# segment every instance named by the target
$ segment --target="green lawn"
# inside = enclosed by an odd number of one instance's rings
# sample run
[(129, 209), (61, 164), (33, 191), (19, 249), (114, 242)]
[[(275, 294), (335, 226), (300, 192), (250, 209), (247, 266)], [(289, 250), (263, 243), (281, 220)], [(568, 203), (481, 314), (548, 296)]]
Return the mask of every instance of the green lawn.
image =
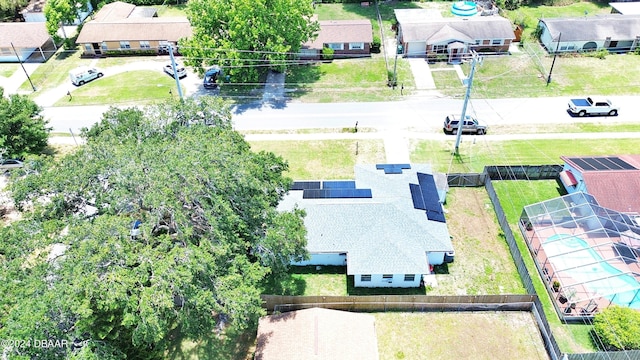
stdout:
[[(379, 57), (361, 59), (336, 59), (329, 63), (322, 63), (318, 65), (303, 65), (291, 67), (287, 70), (286, 82), (287, 94), (295, 99), (306, 102), (336, 102), (359, 101), (387, 101), (402, 98), (399, 89), (393, 89), (387, 86), (387, 72), (383, 58)], [(403, 59), (399, 59), (397, 66), (397, 74), (398, 84), (403, 83), (407, 91), (415, 87), (409, 64)]]
[[(163, 73), (156, 71), (132, 71), (98, 79), (79, 87), (72, 92), (71, 98), (65, 96), (55, 103), (55, 106), (91, 105), (112, 104), (131, 104), (150, 103), (167, 99), (171, 97), (177, 98), (178, 96), (175, 81), (171, 78)], [(144, 82), (139, 80), (144, 78)]]
[(354, 165), (362, 163), (370, 164), (384, 162), (385, 156), (382, 140), (331, 140), (329, 141), (290, 141), (286, 142), (276, 141), (251, 141), (251, 145), (254, 151), (266, 150), (281, 156), (288, 161), (290, 169), (286, 175), (296, 180), (329, 179), (354, 179)]
[(493, 183), (508, 221), (512, 224), (511, 228), (530, 274), (537, 292), (543, 305), (546, 316), (553, 329), (553, 333), (561, 348), (565, 352), (589, 352), (598, 350), (592, 342), (590, 333), (591, 325), (570, 325), (562, 324), (558, 318), (547, 291), (538, 273), (533, 260), (517, 226), (518, 221), (524, 206), (557, 197), (564, 193), (555, 180), (546, 181), (498, 181)]
[(19, 69), (19, 65), (18, 64), (0, 63), (0, 76), (3, 77), (9, 77), (14, 74), (13, 73)]

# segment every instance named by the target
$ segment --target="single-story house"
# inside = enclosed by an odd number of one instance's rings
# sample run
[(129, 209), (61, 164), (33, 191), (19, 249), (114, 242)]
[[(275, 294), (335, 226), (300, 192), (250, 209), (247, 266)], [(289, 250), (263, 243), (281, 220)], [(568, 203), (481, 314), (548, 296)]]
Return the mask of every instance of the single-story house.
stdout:
[(587, 193), (595, 197), (601, 206), (625, 213), (640, 213), (640, 196), (635, 195), (640, 191), (640, 155), (619, 155), (617, 156), (590, 156), (586, 157), (570, 156), (562, 156), (561, 158), (564, 162), (563, 169), (560, 174), (559, 179), (568, 193), (582, 192)]
[(316, 181), (296, 182), (278, 207), (284, 210), (289, 210), (296, 206), (306, 211), (305, 224), (307, 231), (307, 248), (310, 254), (310, 260), (292, 263), (301, 266), (313, 265), (320, 266), (325, 265), (346, 266), (347, 275), (354, 275), (354, 287), (419, 287), (424, 274), (430, 274), (433, 266), (453, 261), (454, 250), (442, 207), (447, 188), (446, 175), (433, 173), (429, 164), (380, 164), (375, 165), (357, 165), (355, 169), (356, 181)]
[(450, 62), (460, 61), (465, 55), (469, 55), (471, 51), (497, 53), (508, 53), (510, 44), (515, 40), (514, 27), (508, 19), (496, 15), (492, 16), (482, 16), (446, 18), (439, 17), (429, 12), (407, 9), (395, 9), (395, 13), (397, 22), (398, 42), (402, 47), (402, 55), (410, 57), (425, 57), (429, 59), (436, 59), (442, 56)]
[(373, 40), (371, 20), (363, 20), (337, 20), (319, 21), (320, 28), (316, 39), (303, 44), (300, 53), (300, 58), (307, 59), (320, 59), (322, 55), (322, 49), (326, 47), (334, 50), (334, 58), (369, 57), (371, 50), (371, 44)]
[(45, 22), (17, 22), (15, 23), (0, 23), (0, 62), (44, 62), (56, 52), (57, 48), (52, 38), (47, 31)]
[(310, 308), (262, 317), (259, 321), (256, 345), (255, 360), (295, 360), (303, 359), (310, 360), (350, 360), (354, 359), (363, 360), (375, 360), (379, 359), (374, 315), (319, 308)]
[[(44, 8), (47, 0), (31, 0), (25, 8), (20, 13), (25, 22), (46, 22), (46, 17), (44, 12)], [(76, 18), (73, 23), (64, 25), (78, 25), (82, 23), (89, 15), (93, 11), (93, 7), (90, 1), (87, 0), (85, 10), (78, 10)]]
[(94, 15), (93, 19), (85, 24), (77, 38), (76, 43), (82, 46), (84, 56), (98, 56), (107, 55), (111, 52), (116, 53), (165, 52), (170, 44), (176, 52), (178, 40), (192, 35), (192, 28), (187, 18), (157, 17), (157, 11), (152, 8), (137, 7), (134, 5), (117, 1), (104, 6)]
[(613, 52), (625, 52), (632, 51), (640, 45), (640, 15), (608, 14), (604, 15), (564, 18), (540, 19), (538, 25), (540, 29), (540, 41), (549, 53), (592, 51), (603, 49)]
[(636, 1), (629, 1), (625, 2), (610, 2), (609, 4), (612, 9), (611, 13), (614, 13), (626, 15), (640, 15), (640, 3)]

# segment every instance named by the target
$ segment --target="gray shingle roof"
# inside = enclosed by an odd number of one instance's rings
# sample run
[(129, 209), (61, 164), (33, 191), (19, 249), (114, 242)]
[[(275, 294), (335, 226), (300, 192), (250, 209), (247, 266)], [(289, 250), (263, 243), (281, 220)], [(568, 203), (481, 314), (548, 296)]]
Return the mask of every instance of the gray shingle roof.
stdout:
[(424, 210), (414, 209), (408, 183), (418, 184), (416, 172), (431, 173), (430, 165), (413, 164), (411, 170), (404, 170), (402, 174), (386, 174), (381, 170), (376, 170), (374, 165), (359, 165), (355, 168), (357, 188), (371, 188), (373, 198), (365, 199), (302, 199), (302, 191), (291, 191), (280, 205), (280, 209), (291, 209), (296, 203), (307, 211), (305, 222), (307, 229), (308, 249), (311, 253), (330, 252), (348, 252), (347, 274), (411, 274), (428, 273), (429, 267), (427, 252), (441, 252), (454, 251), (446, 224), (428, 220)]
[(605, 40), (608, 36), (615, 40), (631, 40), (640, 35), (640, 15), (631, 15), (610, 14), (606, 15), (602, 15), (581, 17), (540, 19), (540, 22), (545, 24), (554, 38), (559, 33), (561, 33), (561, 42), (574, 41), (584, 41)]
[(513, 28), (509, 20), (498, 16), (477, 16), (469, 18), (453, 18), (429, 19), (424, 22), (418, 22), (400, 23), (403, 39), (405, 42), (426, 40), (430, 43), (446, 40), (466, 40), (467, 42), (471, 39), (515, 39)]

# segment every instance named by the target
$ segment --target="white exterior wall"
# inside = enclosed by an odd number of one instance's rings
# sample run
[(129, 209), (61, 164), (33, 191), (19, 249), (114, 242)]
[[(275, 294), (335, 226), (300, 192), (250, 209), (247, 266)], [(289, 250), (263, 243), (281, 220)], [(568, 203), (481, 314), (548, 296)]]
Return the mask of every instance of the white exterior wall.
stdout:
[(441, 265), (444, 261), (445, 252), (429, 252), (428, 254), (427, 252), (428, 261), (430, 265)]
[(310, 260), (298, 262), (292, 262), (292, 265), (296, 266), (319, 265), (326, 265), (341, 266), (345, 266), (347, 261), (346, 253), (317, 253), (315, 254), (310, 254)]
[(405, 274), (392, 274), (392, 279), (383, 279), (383, 274), (371, 274), (371, 281), (361, 281), (362, 274), (354, 274), (354, 287), (365, 287), (369, 288), (378, 287), (399, 287), (403, 288), (414, 287), (419, 287), (422, 276), (422, 274), (414, 274), (414, 281), (404, 281)]

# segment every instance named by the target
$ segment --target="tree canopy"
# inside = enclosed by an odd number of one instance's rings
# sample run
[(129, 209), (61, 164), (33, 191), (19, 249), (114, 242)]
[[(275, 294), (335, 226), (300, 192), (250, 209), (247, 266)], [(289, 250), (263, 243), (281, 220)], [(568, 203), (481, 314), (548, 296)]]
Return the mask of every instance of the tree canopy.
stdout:
[(595, 333), (605, 350), (636, 350), (640, 349), (640, 313), (636, 310), (628, 307), (616, 306), (610, 306), (595, 315), (593, 323)]
[(193, 28), (193, 37), (181, 42), (180, 52), (188, 58), (186, 63), (200, 69), (212, 65), (219, 65), (232, 82), (258, 82), (260, 75), (270, 68), (283, 71), (288, 61), (296, 58), (303, 43), (315, 37), (319, 27), (318, 22), (310, 20), (313, 14), (312, 2), (307, 0), (190, 0), (187, 6), (187, 14)]
[(47, 145), (48, 135), (50, 130), (47, 126), (47, 121), (40, 115), (41, 109), (34, 101), (30, 100), (27, 96), (15, 94), (11, 94), (8, 98), (4, 96), (4, 89), (0, 87), (0, 158), (22, 158), (29, 154), (39, 154)]
[(11, 185), (14, 202), (30, 216), (3, 229), (0, 233), (0, 291), (11, 296), (0, 299), (0, 339), (65, 339), (78, 345), (51, 349), (31, 347), (13, 349), (14, 353), (42, 359), (58, 358), (107, 359), (163, 359), (172, 333), (193, 339), (211, 336), (229, 326), (243, 328), (255, 323), (261, 314), (260, 285), (266, 274), (285, 270), (290, 259), (302, 259), (307, 256), (303, 211), (280, 212), (275, 209), (291, 182), (282, 173), (287, 170), (287, 162), (271, 153), (253, 152), (241, 134), (233, 130), (228, 106), (218, 98), (202, 97), (148, 108), (111, 109), (104, 114), (101, 122), (83, 132), (87, 142), (73, 153), (53, 163), (36, 163), (28, 174)]

